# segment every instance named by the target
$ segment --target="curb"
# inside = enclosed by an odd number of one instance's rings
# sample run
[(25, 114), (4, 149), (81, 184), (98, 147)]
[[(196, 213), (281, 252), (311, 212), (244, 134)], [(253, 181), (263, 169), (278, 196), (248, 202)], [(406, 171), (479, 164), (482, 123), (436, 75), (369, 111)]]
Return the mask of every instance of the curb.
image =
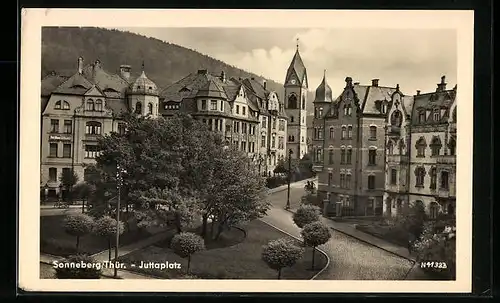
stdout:
[[(316, 248), (317, 251), (321, 253), (325, 256), (327, 261), (325, 266), (317, 273), (309, 280), (313, 280), (329, 267), (330, 263), (330, 257), (322, 249), (318, 248)], [(301, 241), (303, 240), (279, 228), (272, 224), (259, 219), (262, 222), (283, 233), (297, 240)]]

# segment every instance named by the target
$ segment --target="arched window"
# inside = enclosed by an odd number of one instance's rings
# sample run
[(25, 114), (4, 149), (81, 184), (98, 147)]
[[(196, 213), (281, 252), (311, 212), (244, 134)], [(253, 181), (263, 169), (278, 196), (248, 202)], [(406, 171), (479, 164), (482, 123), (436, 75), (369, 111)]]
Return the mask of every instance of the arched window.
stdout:
[(153, 113), (153, 105), (154, 104), (150, 103), (148, 105), (148, 112), (151, 116)]
[(100, 135), (102, 130), (102, 126), (100, 122), (92, 121), (86, 123), (86, 134), (96, 135)]
[(402, 121), (402, 116), (401, 111), (397, 110), (395, 110), (391, 115), (391, 119), (390, 121), (392, 126), (401, 127)]
[(405, 153), (405, 144), (403, 139), (400, 139), (398, 145), (399, 154), (402, 155)]
[(316, 162), (322, 162), (322, 150), (321, 148), (317, 148), (316, 151)]
[(63, 101), (63, 108), (61, 109), (65, 110), (69, 110), (70, 108), (70, 106), (68, 102), (67, 101)]
[(305, 98), (303, 98), (302, 101), (302, 110), (305, 110), (306, 109), (305, 102)]
[(456, 151), (456, 142), (455, 138), (451, 137), (453, 138), (450, 138), (448, 146), (449, 150), (449, 154), (453, 156), (455, 155)]
[(61, 105), (62, 107), (61, 102), (62, 101), (57, 101), (55, 104), (54, 109), (61, 109)]
[(429, 218), (432, 219), (437, 219), (439, 212), (439, 207), (438, 203), (432, 201), (429, 207)]
[(297, 101), (297, 96), (294, 94), (293, 94), (289, 96), (288, 101), (288, 108), (291, 109), (298, 109), (297, 105), (298, 105), (297, 103), (298, 99)]
[(391, 140), (389, 140), (387, 144), (387, 147), (388, 155), (393, 155), (394, 149), (393, 141)]
[(424, 123), (426, 120), (426, 111), (424, 109), (420, 109), (422, 110), (419, 110), (418, 115), (418, 123)]
[(346, 104), (345, 106), (344, 104), (344, 115), (349, 116), (351, 116), (352, 112), (352, 106), (350, 104)]
[(352, 150), (353, 149), (349, 148), (347, 150), (347, 158), (346, 160), (347, 164), (351, 164), (352, 162)]
[(348, 131), (347, 135), (348, 139), (352, 139), (352, 132), (353, 128), (352, 126), (348, 126)]
[(318, 118), (321, 118), (323, 115), (323, 107), (319, 107), (318, 110)]
[(328, 157), (329, 161), (329, 164), (333, 164), (334, 156), (334, 152), (332, 148), (331, 150), (330, 148)]
[(345, 164), (346, 160), (346, 151), (344, 147), (342, 147), (341, 150), (341, 164)]
[(433, 121), (436, 122), (440, 122), (441, 117), (440, 113), (440, 109), (439, 108), (435, 108), (433, 111)]
[(103, 109), (103, 104), (101, 99), (99, 99), (95, 101), (95, 111), (102, 111)]
[(92, 99), (88, 99), (87, 102), (87, 110), (90, 111), (94, 111), (95, 109), (95, 105), (93, 100)]
[(368, 189), (375, 189), (375, 176), (373, 175), (369, 175), (368, 178)]
[(438, 156), (440, 152), (440, 150), (442, 146), (441, 141), (438, 136), (434, 136), (431, 142), (431, 145), (430, 145), (432, 153), (432, 156)]
[(417, 157), (425, 157), (425, 150), (427, 145), (424, 138), (423, 137), (419, 137), (421, 138), (417, 141), (415, 146), (417, 150)]
[(415, 170), (416, 182), (415, 187), (423, 187), (424, 185), (425, 174), (426, 174), (425, 168), (421, 167), (417, 167)]
[(453, 109), (452, 116), (452, 122), (456, 123), (457, 122), (457, 118), (456, 107)]
[(384, 103), (382, 103), (381, 108), (381, 113), (384, 114), (386, 113), (387, 109), (387, 105), (384, 101)]
[(334, 139), (334, 129), (335, 128), (331, 127), (329, 129), (329, 137), (330, 139)]
[(347, 130), (345, 126), (342, 127), (341, 135), (341, 139), (346, 139), (346, 134)]
[(294, 121), (294, 116), (291, 116), (290, 118), (290, 122), (293, 123)]
[(431, 189), (435, 190), (436, 188), (437, 178), (436, 167), (432, 167), (430, 171), (430, 179), (431, 177), (430, 185), (430, 189)]
[(375, 138), (376, 140), (377, 134), (377, 127), (375, 126), (370, 126), (370, 139), (374, 140)]
[(141, 114), (142, 110), (142, 104), (139, 102), (137, 102), (135, 108), (135, 113), (137, 114)]
[(447, 171), (443, 171), (441, 172), (440, 181), (441, 181), (440, 188), (446, 190), (450, 189), (449, 188), (449, 172)]

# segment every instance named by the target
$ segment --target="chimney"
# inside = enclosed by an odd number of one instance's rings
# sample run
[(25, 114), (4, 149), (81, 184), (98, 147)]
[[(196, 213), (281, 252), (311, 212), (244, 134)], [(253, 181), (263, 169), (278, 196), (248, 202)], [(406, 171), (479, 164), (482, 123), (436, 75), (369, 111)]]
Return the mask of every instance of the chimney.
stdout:
[(205, 75), (209, 72), (205, 69), (200, 69), (202, 70), (198, 70), (198, 74), (203, 75)]
[(436, 90), (437, 91), (442, 91), (446, 90), (445, 76), (442, 76), (441, 78), (441, 82), (436, 86), (438, 86)]
[(420, 92), (422, 91), (418, 90), (416, 91), (417, 95), (420, 95)]
[(396, 90), (399, 91), (400, 87), (399, 88), (399, 84), (396, 85)]
[(267, 84), (266, 80), (263, 80), (263, 87), (266, 91), (267, 89)]
[(224, 71), (222, 71), (220, 75), (220, 79), (224, 84), (226, 81), (226, 76)]
[(372, 86), (377, 87), (378, 87), (378, 85), (379, 79), (372, 79)]
[(129, 65), (121, 65), (120, 68), (120, 73), (123, 78), (127, 80), (129, 80), (131, 72), (131, 66)]
[(346, 77), (345, 81), (346, 83), (347, 88), (348, 87), (351, 87), (352, 85), (352, 78), (350, 77)]
[(81, 74), (82, 74), (83, 70), (83, 61), (84, 61), (83, 57), (80, 56), (78, 59), (78, 73)]

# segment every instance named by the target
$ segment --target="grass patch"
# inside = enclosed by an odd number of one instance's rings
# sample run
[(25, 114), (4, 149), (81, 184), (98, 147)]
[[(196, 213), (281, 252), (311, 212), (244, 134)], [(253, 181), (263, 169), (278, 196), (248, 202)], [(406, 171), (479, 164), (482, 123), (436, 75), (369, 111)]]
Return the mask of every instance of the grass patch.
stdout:
[[(242, 232), (234, 228), (221, 234), (220, 243), (208, 239), (207, 244), (207, 250), (192, 255), (190, 274), (196, 278), (209, 279), (277, 279), (277, 272), (269, 268), (261, 259), (262, 246), (272, 240), (283, 238), (295, 239), (258, 220), (254, 220), (245, 227), (247, 234), (247, 238), (241, 239)], [(135, 271), (167, 279), (179, 279), (183, 277), (186, 271), (187, 259), (179, 258), (168, 246), (168, 240), (121, 257), (120, 260), (125, 263), (136, 263)], [(315, 270), (311, 269), (312, 248), (307, 248), (303, 257), (293, 267), (283, 269), (281, 279), (295, 279), (306, 280), (311, 278), (326, 265), (327, 260), (323, 254), (316, 252), (315, 257)], [(181, 269), (160, 270), (156, 269), (141, 269), (137, 267), (141, 261), (148, 262), (176, 262), (181, 263)]]
[[(63, 225), (64, 215), (60, 216), (44, 216), (40, 218), (40, 246), (41, 252), (53, 255), (66, 257), (76, 253), (76, 238), (67, 234), (64, 230)], [(79, 253), (94, 254), (104, 250), (108, 249), (108, 244), (107, 240), (92, 234), (89, 234), (80, 238)], [(120, 246), (124, 246), (143, 239), (149, 237), (151, 234), (142, 229), (138, 229), (135, 231), (126, 230), (120, 237)]]
[(356, 229), (371, 235), (382, 239), (394, 244), (405, 247), (408, 245), (408, 232), (400, 228), (395, 225), (389, 225), (382, 222), (372, 222), (369, 224), (360, 224), (356, 225)]

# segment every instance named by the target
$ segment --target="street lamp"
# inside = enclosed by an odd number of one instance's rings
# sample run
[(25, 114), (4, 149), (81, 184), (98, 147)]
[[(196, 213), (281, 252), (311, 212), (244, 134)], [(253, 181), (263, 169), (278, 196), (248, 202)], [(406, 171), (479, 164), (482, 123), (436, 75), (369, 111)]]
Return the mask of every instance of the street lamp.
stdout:
[(287, 183), (288, 181), (287, 196), (287, 201), (285, 209), (288, 210), (290, 209), (290, 191), (291, 173), (291, 156), (293, 153), (292, 149), (289, 149), (288, 156), (288, 178)]
[[(120, 224), (121, 192), (121, 187), (123, 182), (122, 173), (126, 173), (126, 172), (118, 163), (116, 167), (117, 169), (117, 174), (116, 172), (117, 182), (117, 189), (118, 193), (117, 198), (116, 219), (116, 236), (115, 257), (115, 262), (117, 262), (118, 258), (118, 251), (119, 241), (120, 231), (119, 233), (120, 228)], [(115, 264), (114, 271), (114, 277), (117, 278), (117, 264)]]

